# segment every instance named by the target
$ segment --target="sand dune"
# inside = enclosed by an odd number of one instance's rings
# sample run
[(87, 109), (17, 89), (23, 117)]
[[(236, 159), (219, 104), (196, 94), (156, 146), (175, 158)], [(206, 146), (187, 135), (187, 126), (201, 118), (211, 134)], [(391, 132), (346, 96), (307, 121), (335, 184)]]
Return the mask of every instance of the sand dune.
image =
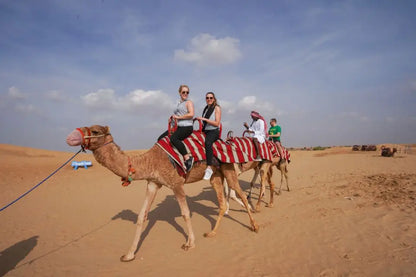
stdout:
[[(135, 260), (129, 263), (120, 263), (118, 258), (126, 252), (133, 238), (138, 211), (144, 199), (145, 181), (135, 181), (128, 187), (122, 187), (120, 178), (96, 163), (91, 154), (79, 154), (74, 160), (91, 160), (94, 164), (91, 168), (74, 170), (69, 164), (21, 200), (0, 212), (0, 276), (238, 276), (416, 276), (416, 147), (411, 148), (412, 153), (399, 153), (393, 158), (380, 157), (380, 152), (354, 152), (344, 147), (335, 147), (322, 151), (292, 151), (289, 169), (291, 190), (276, 197), (274, 209), (263, 207), (261, 212), (253, 215), (262, 227), (257, 234), (250, 231), (247, 213), (236, 203), (231, 201), (231, 212), (224, 219), (216, 237), (208, 239), (202, 235), (213, 227), (218, 212), (215, 194), (206, 180), (185, 186), (196, 238), (196, 248), (186, 252), (180, 249), (186, 238), (184, 221), (172, 192), (166, 188), (161, 189), (150, 212)], [(0, 144), (0, 206), (2, 207), (44, 179), (75, 153), (50, 151)], [(240, 175), (240, 185), (248, 192), (252, 171)], [(278, 184), (281, 178), (276, 172), (273, 180)], [(259, 190), (255, 188), (253, 201), (257, 200)], [(267, 190), (264, 200), (268, 200), (269, 194)]]

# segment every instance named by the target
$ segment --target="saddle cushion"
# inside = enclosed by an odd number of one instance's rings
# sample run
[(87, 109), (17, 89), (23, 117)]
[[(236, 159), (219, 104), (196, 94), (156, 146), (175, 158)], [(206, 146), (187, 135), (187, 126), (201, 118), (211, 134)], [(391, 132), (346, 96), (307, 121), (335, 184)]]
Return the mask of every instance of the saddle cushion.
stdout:
[[(220, 139), (213, 143), (213, 155), (222, 163), (244, 163), (252, 161), (256, 158), (255, 147), (252, 138), (244, 137), (237, 137), (224, 141)], [(205, 148), (205, 133), (198, 131), (194, 131), (190, 136), (183, 141), (186, 149), (193, 157), (195, 162), (206, 161)], [(186, 176), (186, 169), (183, 157), (176, 148), (171, 145), (170, 138), (167, 136), (157, 142), (156, 144), (163, 149), (174, 162), (178, 171), (181, 176)], [(273, 157), (279, 156), (276, 145), (273, 142), (267, 141), (260, 145), (260, 155), (262, 159), (271, 161)]]

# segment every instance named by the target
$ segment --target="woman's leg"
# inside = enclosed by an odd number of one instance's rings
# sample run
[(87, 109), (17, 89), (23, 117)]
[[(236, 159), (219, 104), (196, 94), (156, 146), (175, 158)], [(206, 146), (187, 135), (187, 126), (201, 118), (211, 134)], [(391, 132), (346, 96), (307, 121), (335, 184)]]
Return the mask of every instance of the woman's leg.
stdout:
[(203, 179), (208, 181), (211, 177), (213, 173), (212, 167), (213, 151), (212, 146), (215, 141), (219, 138), (219, 130), (210, 130), (206, 131), (205, 145), (206, 159), (207, 166)]
[(157, 141), (161, 140), (162, 138), (168, 135), (168, 130), (166, 131), (158, 137)]
[(206, 158), (206, 162), (208, 166), (212, 166), (213, 152), (212, 146), (214, 142), (218, 139), (219, 139), (219, 131), (217, 128), (216, 130), (212, 130), (206, 131), (205, 146)]
[(183, 140), (192, 134), (193, 128), (193, 126), (187, 126), (185, 127), (178, 127), (177, 129), (172, 135), (170, 139), (173, 146), (177, 148), (177, 149), (184, 157), (187, 153), (186, 149), (182, 141)]

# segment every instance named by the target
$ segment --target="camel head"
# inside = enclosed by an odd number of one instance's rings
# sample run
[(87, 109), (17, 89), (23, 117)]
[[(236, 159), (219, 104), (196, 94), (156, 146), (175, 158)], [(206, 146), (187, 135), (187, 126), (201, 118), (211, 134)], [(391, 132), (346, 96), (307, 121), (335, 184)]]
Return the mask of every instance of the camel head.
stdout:
[[(66, 141), (69, 146), (81, 146), (89, 150), (93, 151), (97, 149), (107, 143), (112, 142), (112, 138), (110, 132), (110, 128), (107, 126), (94, 125), (90, 127), (81, 127), (76, 129), (70, 133), (67, 137)], [(106, 138), (110, 135), (110, 139)]]

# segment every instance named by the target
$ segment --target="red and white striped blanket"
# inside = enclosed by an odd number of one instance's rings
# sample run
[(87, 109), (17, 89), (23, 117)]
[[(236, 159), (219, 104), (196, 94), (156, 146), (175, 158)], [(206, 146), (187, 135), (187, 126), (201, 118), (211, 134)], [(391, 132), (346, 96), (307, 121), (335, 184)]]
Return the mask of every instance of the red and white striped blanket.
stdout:
[[(280, 157), (276, 143), (275, 143), (271, 141), (267, 141), (269, 149), (271, 150), (273, 157)], [(283, 154), (285, 157), (286, 161), (290, 161), (290, 154), (288, 150), (284, 147), (282, 145)]]
[[(233, 138), (226, 141), (218, 140), (213, 144), (213, 154), (221, 163), (243, 163), (253, 161), (256, 157), (254, 144), (251, 138), (245, 137), (240, 137), (238, 138)], [(205, 149), (205, 133), (198, 131), (194, 131), (191, 135), (183, 141), (186, 149), (188, 153), (191, 153), (194, 158), (194, 162), (202, 161), (206, 160)], [(169, 137), (166, 136), (157, 142), (156, 144), (163, 149), (176, 164), (178, 172), (181, 176), (186, 176), (186, 169), (183, 157), (176, 148), (171, 145)], [(262, 159), (271, 161), (273, 157), (279, 156), (277, 148), (273, 142), (266, 141), (266, 143), (260, 144), (260, 155)]]

